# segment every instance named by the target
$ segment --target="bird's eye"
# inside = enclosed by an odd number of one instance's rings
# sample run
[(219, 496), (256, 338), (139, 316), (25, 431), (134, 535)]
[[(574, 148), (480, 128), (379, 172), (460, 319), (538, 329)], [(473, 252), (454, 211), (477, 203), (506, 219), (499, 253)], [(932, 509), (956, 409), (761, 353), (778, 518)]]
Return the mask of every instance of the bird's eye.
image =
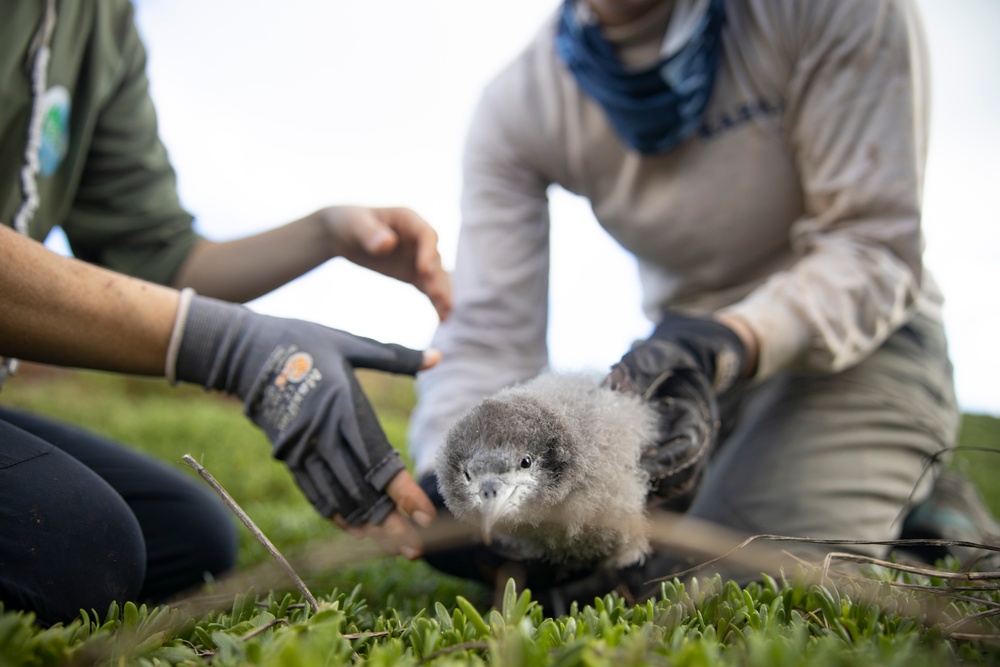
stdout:
[(526, 469), (530, 467), (532, 463), (532, 459), (530, 456), (526, 456), (521, 459), (520, 466), (521, 468)]
[(464, 472), (464, 475), (467, 481), (471, 482), (471, 477), (467, 469)]

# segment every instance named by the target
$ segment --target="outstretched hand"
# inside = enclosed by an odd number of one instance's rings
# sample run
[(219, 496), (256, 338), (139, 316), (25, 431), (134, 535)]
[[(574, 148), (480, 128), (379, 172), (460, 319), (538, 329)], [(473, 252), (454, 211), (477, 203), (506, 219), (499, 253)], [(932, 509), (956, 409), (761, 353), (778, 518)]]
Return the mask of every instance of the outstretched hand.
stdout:
[(436, 232), (425, 220), (412, 210), (400, 207), (382, 208), (370, 208), (355, 206), (335, 206), (323, 209), (320, 213), (333, 245), (333, 254), (341, 256), (358, 265), (414, 285), (429, 298), (442, 321), (447, 317), (452, 307), (452, 298), (450, 276), (443, 268), (437, 245), (438, 237)]
[(261, 315), (241, 306), (185, 292), (179, 305), (175, 335), (167, 361), (168, 377), (232, 394), (244, 400), (245, 412), (265, 433), (273, 446), (272, 454), (288, 466), (301, 490), (323, 516), (375, 538), (388, 551), (416, 558), (421, 546), (405, 516), (425, 525), (435, 516), (432, 503), (406, 471), (403, 462), (389, 442), (354, 372), (358, 367), (411, 375), (437, 364), (441, 354), (436, 350), (420, 351), (357, 336), (310, 322)]

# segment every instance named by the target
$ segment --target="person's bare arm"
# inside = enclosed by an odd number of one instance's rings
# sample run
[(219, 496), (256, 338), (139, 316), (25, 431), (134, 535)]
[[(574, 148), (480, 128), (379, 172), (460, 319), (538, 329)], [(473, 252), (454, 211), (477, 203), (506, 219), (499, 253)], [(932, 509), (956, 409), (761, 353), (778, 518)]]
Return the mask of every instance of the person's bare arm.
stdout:
[(163, 375), (165, 357), (178, 305), (178, 293), (174, 290), (129, 277), (60, 255), (4, 226), (0, 226), (0, 344), (0, 354), (36, 362), (144, 375)]
[(405, 208), (373, 208), (339, 206), (325, 208), (293, 222), (252, 236), (225, 242), (202, 241), (193, 251), (174, 279), (173, 287), (192, 287), (201, 294), (236, 302), (246, 302), (274, 290), (334, 257), (343, 257), (359, 265), (413, 285), (428, 296), (442, 320), (451, 310), (451, 289), (449, 276), (442, 267), (437, 245), (437, 235), (431, 226), (413, 211)]
[[(56, 254), (41, 244), (0, 225), (0, 351), (1, 355), (50, 364), (153, 376), (164, 376), (166, 355), (179, 304), (179, 293), (173, 289), (146, 282)], [(412, 527), (398, 510), (394, 510), (377, 526), (362, 526), (352, 530), (357, 534), (369, 534), (389, 552), (400, 552), (410, 558), (418, 557), (422, 547)], [(405, 470), (394, 477), (386, 490), (387, 495), (420, 525), (428, 525), (435, 513), (434, 507)], [(435, 351), (424, 354), (424, 367), (435, 364), (439, 355)]]

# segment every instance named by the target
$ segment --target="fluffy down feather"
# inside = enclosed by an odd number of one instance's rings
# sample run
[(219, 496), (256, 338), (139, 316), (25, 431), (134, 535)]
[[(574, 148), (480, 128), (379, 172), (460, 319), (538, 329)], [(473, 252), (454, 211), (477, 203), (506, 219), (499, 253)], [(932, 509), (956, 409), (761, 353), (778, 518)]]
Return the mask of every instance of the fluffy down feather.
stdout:
[(645, 505), (650, 480), (638, 463), (643, 449), (655, 441), (658, 417), (653, 407), (636, 396), (602, 388), (591, 377), (576, 373), (545, 373), (527, 383), (497, 392), (474, 407), (451, 428), (436, 463), (439, 486), (450, 511), (460, 520), (480, 523), (486, 543), (495, 539), (498, 546), (521, 558), (536, 558), (573, 566), (604, 564), (621, 567), (643, 561), (650, 549)]

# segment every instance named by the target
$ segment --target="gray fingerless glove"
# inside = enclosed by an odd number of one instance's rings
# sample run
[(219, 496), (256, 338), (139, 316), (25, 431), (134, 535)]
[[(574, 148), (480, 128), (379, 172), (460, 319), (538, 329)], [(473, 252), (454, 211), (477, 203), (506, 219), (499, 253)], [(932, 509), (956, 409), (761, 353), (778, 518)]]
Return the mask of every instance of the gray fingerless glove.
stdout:
[(304, 494), (324, 517), (339, 514), (350, 524), (379, 523), (395, 506), (384, 490), (391, 479), (405, 467), (397, 452), (391, 447), (352, 370), (359, 367), (414, 375), (422, 364), (422, 352), (400, 346), (384, 344), (310, 322), (259, 315), (240, 305), (198, 296), (183, 299), (168, 359), (168, 378), (171, 374), (170, 356), (176, 355), (175, 379), (236, 395), (244, 401), (246, 414), (266, 433), (273, 445), (273, 455), (287, 464)]

